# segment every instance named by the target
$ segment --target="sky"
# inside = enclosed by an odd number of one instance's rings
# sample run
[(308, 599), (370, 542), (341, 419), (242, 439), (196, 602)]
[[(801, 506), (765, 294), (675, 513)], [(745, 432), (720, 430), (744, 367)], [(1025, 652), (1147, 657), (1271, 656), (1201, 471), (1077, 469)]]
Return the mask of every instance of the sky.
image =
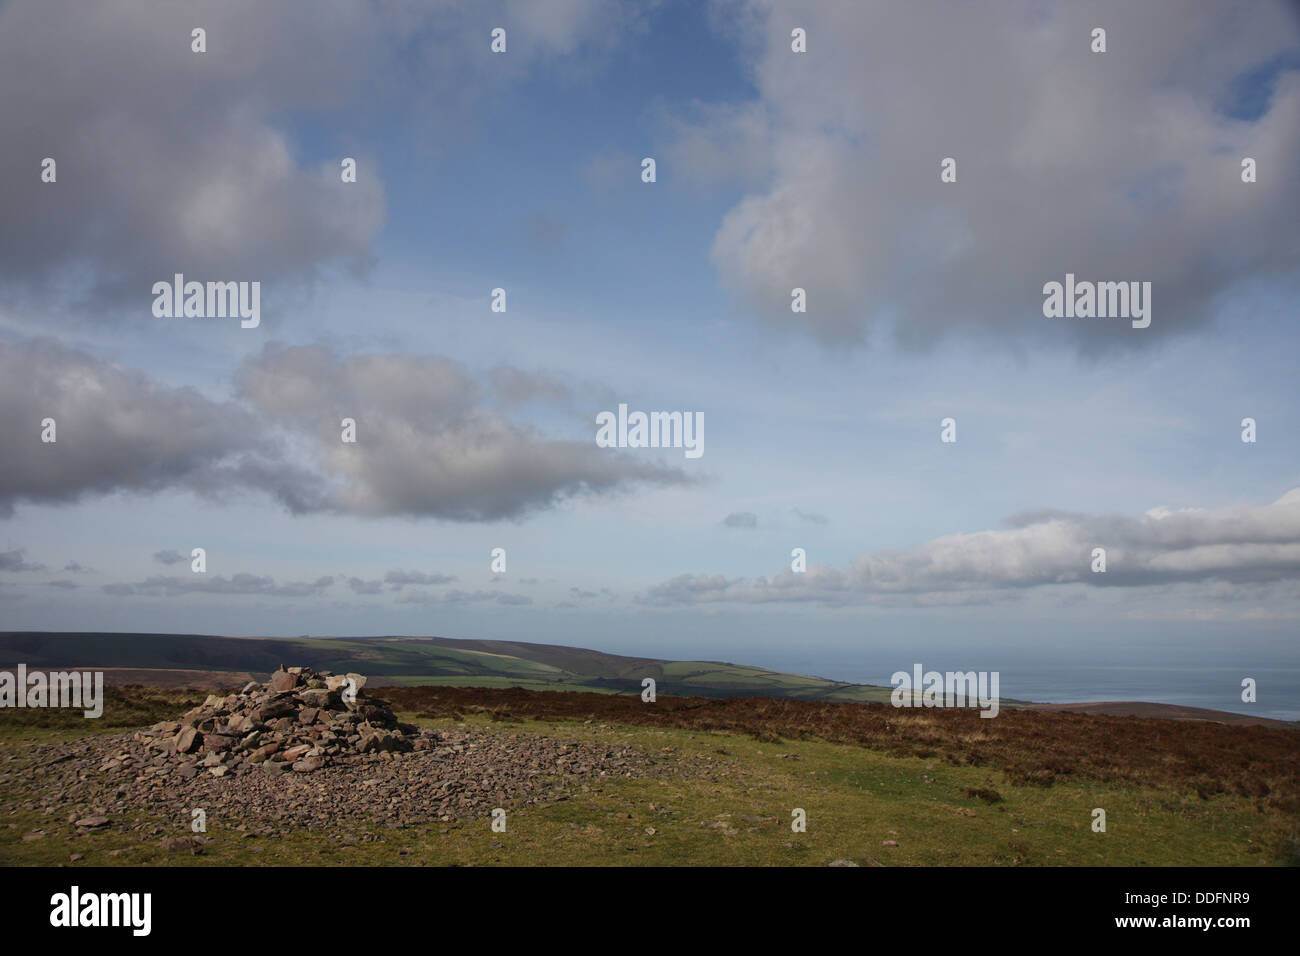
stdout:
[[(1300, 667), (1300, 478), (1295, 305), (1300, 287), (1300, 12), (1294, 3), (1064, 3), (640, 2), (194, 2), (7, 0), (0, 20), (0, 628), (268, 635), (421, 634), (566, 643), (637, 655), (735, 660), (879, 682), (916, 660), (941, 669), (996, 663), (1212, 660), (1266, 674)], [(598, 445), (597, 416), (620, 407), (702, 417), (702, 451)], [(1045, 284), (1077, 281), (1150, 283), (1149, 319), (1045, 316)], [(259, 282), (259, 319), (155, 315), (155, 282)]]

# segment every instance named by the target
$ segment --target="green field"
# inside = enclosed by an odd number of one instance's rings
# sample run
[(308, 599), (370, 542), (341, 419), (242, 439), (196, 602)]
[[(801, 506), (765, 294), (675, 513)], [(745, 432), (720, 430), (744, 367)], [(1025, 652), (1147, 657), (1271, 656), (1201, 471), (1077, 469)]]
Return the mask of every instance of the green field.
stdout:
[[(222, 865), (343, 864), (420, 865), (825, 865), (840, 859), (863, 865), (1263, 865), (1294, 862), (1294, 824), (1280, 813), (1262, 812), (1250, 798), (1219, 795), (1206, 799), (1191, 791), (1072, 781), (1046, 787), (1012, 782), (1002, 772), (812, 740), (762, 741), (746, 735), (656, 729), (586, 721), (526, 721), (503, 726), (482, 715), (458, 721), (402, 718), (428, 726), (472, 726), (492, 733), (556, 735), (654, 751), (671, 746), (682, 755), (683, 772), (664, 778), (613, 779), (561, 803), (511, 813), (506, 833), (493, 833), (486, 817), (392, 831), (375, 827), (372, 842), (297, 829), (277, 839), (250, 838), (238, 827), (253, 822), (211, 815), (202, 854), (161, 850), (157, 836), (143, 837), (113, 828), (78, 836), (59, 813), (38, 814), (39, 773), (24, 756), (31, 744), (80, 737), (87, 724), (61, 715), (55, 726), (38, 727), (12, 711), (0, 725), (6, 811), (0, 819), (0, 865)], [(93, 732), (108, 733), (176, 711), (177, 701), (161, 694), (138, 703), (139, 711), (106, 713)], [(1107, 833), (1094, 833), (1090, 826), (1094, 806), (1107, 809)], [(806, 811), (807, 831), (791, 832), (793, 809)], [(182, 821), (157, 818), (175, 836), (190, 836)]]
[(502, 687), (516, 686), (528, 689), (639, 693), (645, 676), (655, 679), (657, 693), (681, 696), (770, 696), (809, 700), (888, 701), (890, 688), (838, 682), (820, 677), (781, 673), (757, 667), (706, 661), (672, 661), (621, 656), (582, 648), (514, 642), (398, 637), (348, 638), (245, 638), (169, 634), (0, 632), (0, 667), (23, 662), (31, 668), (125, 668), (161, 671), (171, 669), (242, 672), (264, 677), (283, 663), (339, 672), (357, 671), (380, 683)]

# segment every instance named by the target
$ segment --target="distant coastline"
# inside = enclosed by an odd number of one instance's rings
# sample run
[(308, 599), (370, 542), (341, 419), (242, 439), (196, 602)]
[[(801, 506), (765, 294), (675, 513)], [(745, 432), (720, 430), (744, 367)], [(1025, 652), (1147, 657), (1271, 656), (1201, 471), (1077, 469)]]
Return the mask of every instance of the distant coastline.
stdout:
[[(177, 634), (24, 631), (0, 633), (0, 669), (12, 669), (19, 661), (31, 667), (101, 669), (109, 686), (136, 684), (160, 687), (222, 688), (262, 679), (282, 664), (305, 664), (366, 673), (372, 686), (446, 685), (636, 693), (646, 677), (656, 680), (660, 695), (720, 697), (751, 696), (887, 704), (891, 687), (840, 681), (717, 661), (682, 661), (618, 655), (584, 648), (523, 642), (399, 636), (316, 638), (272, 638)], [(1299, 722), (1180, 704), (1145, 701), (1034, 702), (1003, 698), (1006, 708), (1187, 721), (1204, 721), (1230, 725), (1300, 728)]]

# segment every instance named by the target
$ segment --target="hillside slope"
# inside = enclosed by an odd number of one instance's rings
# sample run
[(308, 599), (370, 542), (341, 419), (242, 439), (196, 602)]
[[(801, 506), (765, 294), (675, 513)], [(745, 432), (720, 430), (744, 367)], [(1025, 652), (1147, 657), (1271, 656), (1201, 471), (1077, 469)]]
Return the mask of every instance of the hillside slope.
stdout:
[(20, 661), (33, 668), (57, 669), (75, 667), (105, 669), (110, 683), (116, 673), (139, 679), (140, 670), (158, 675), (145, 683), (172, 684), (163, 675), (169, 671), (230, 673), (233, 682), (246, 674), (263, 677), (285, 663), (341, 672), (354, 671), (366, 674), (375, 685), (396, 684), (452, 685), (627, 693), (640, 691), (642, 678), (653, 677), (659, 694), (721, 697), (758, 695), (812, 700), (887, 701), (890, 689), (834, 681), (721, 662), (662, 660), (623, 656), (582, 648), (521, 642), (453, 639), (436, 637), (246, 638), (206, 635), (72, 632), (0, 632), (0, 666), (11, 667)]

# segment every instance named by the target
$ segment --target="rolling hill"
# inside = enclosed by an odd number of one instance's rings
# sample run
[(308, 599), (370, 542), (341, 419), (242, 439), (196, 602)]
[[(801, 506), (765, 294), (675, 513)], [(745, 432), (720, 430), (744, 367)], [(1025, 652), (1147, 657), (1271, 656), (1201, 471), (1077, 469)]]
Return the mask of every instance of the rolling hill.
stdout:
[(584, 648), (510, 641), (464, 640), (436, 637), (245, 638), (208, 635), (70, 632), (0, 632), (0, 667), (11, 667), (20, 661), (33, 668), (64, 669), (73, 667), (103, 669), (110, 683), (192, 684), (195, 673), (210, 675), (211, 682), (238, 682), (252, 677), (263, 678), (282, 664), (365, 673), (374, 685), (448, 685), (628, 693), (640, 691), (643, 677), (654, 678), (658, 694), (708, 697), (761, 696), (834, 701), (887, 701), (891, 689), (771, 671), (762, 668), (714, 661), (677, 661), (621, 656)]

